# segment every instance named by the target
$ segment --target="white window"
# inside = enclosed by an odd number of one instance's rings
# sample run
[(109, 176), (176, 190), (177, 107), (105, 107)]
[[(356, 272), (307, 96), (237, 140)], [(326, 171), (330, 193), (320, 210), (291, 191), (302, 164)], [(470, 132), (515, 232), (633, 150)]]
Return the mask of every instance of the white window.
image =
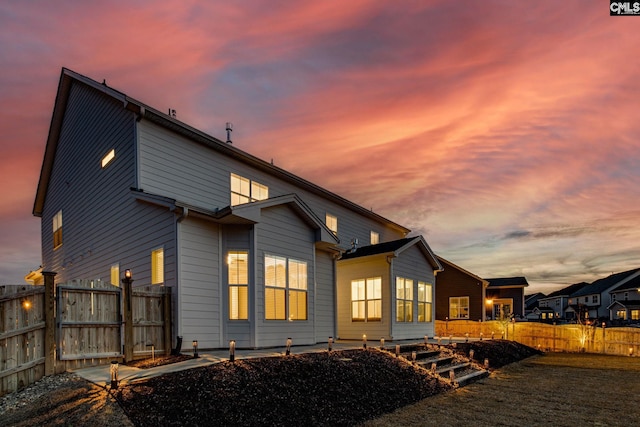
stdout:
[(432, 284), (423, 282), (418, 282), (418, 322), (432, 322)]
[(469, 296), (464, 296), (462, 297), (450, 297), (449, 302), (449, 319), (469, 319)]
[(374, 277), (372, 278), (351, 280), (352, 321), (381, 321), (382, 302), (381, 277)]
[(152, 251), (151, 256), (151, 284), (164, 284), (164, 257), (163, 248), (159, 248)]
[(230, 177), (231, 197), (231, 206), (268, 199), (269, 195), (268, 187), (267, 186), (254, 181), (253, 182), (247, 178), (231, 173)]
[(102, 158), (101, 163), (101, 167), (104, 168), (115, 158), (115, 149), (112, 149)]
[(62, 209), (54, 215), (53, 220), (53, 245), (54, 249), (55, 249), (62, 245)]
[(379, 242), (379, 233), (375, 232), (376, 231), (371, 231), (370, 234), (370, 244), (373, 245), (378, 244)]
[(396, 277), (396, 320), (399, 322), (413, 322), (413, 280), (399, 277)]
[(111, 285), (118, 286), (119, 286), (120, 281), (119, 274), (119, 264), (115, 264), (111, 266), (110, 273), (110, 281)]
[(332, 215), (333, 214), (326, 213), (326, 217), (325, 221), (326, 225), (334, 234), (335, 235), (337, 235), (338, 231), (338, 220), (336, 216)]
[(229, 319), (234, 320), (248, 320), (248, 283), (249, 279), (248, 268), (248, 251), (229, 251), (227, 258), (228, 270), (229, 312)]
[(265, 320), (307, 320), (308, 281), (307, 266), (306, 262), (273, 255), (265, 255)]

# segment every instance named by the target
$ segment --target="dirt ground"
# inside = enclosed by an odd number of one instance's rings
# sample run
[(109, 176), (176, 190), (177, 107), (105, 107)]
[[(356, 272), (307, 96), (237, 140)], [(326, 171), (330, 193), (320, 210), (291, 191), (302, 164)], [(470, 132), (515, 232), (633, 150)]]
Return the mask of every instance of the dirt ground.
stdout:
[(508, 365), (492, 373), (490, 377), (460, 389), (428, 398), (363, 424), (367, 427), (430, 425), (441, 427), (470, 425), (478, 427), (489, 426), (629, 426), (640, 425), (640, 405), (638, 399), (640, 392), (640, 358), (585, 354), (549, 353), (543, 356), (535, 356), (520, 362)]
[[(490, 377), (460, 389), (436, 393), (362, 424), (367, 427), (381, 426), (436, 425), (440, 427), (465, 425), (482, 426), (531, 426), (542, 425), (565, 426), (585, 425), (596, 426), (623, 426), (638, 425), (640, 413), (637, 397), (640, 393), (640, 358), (583, 354), (551, 353), (543, 356), (534, 356), (493, 371)], [(0, 426), (62, 425), (71, 426), (136, 426), (158, 425), (158, 419), (153, 417), (163, 411), (162, 402), (154, 407), (144, 393), (145, 387), (166, 385), (172, 378), (167, 376), (158, 378), (155, 383), (144, 382), (136, 390), (125, 412), (119, 404), (110, 392), (70, 374), (64, 374), (66, 380), (55, 388), (27, 398), (18, 393), (12, 407), (0, 407)], [(360, 379), (345, 377), (329, 389), (367, 396), (359, 401), (366, 401), (378, 395), (375, 390), (382, 390), (388, 401), (394, 401), (390, 397), (406, 394), (407, 376), (393, 384), (387, 383), (397, 375), (394, 365), (378, 365), (384, 376), (384, 386), (362, 365), (358, 364), (355, 373), (367, 373)], [(283, 392), (301, 390), (304, 378), (316, 388), (319, 378), (306, 375), (308, 366), (303, 365), (299, 378), (289, 377), (296, 384), (281, 384)], [(325, 407), (321, 396), (316, 396), (316, 418), (309, 425), (335, 425), (323, 416), (336, 408)], [(264, 398), (256, 395), (258, 387), (244, 387), (240, 392), (253, 403), (254, 413), (262, 406), (255, 404)], [(212, 400), (203, 386), (206, 382), (192, 385), (197, 388), (193, 395), (204, 402)], [(270, 403), (271, 411), (284, 411), (286, 404), (297, 400), (292, 398)], [(190, 425), (213, 425), (215, 420), (206, 416)], [(262, 368), (257, 367), (244, 373), (251, 374), (249, 379), (255, 381)], [(130, 416), (135, 412), (144, 412), (136, 402), (145, 406), (144, 413), (152, 418)], [(366, 414), (367, 407), (351, 405), (350, 410)], [(280, 425), (275, 421), (261, 424), (231, 423), (226, 425)], [(346, 419), (338, 425), (358, 425), (354, 418)], [(174, 400), (187, 400), (184, 389), (178, 389), (184, 395), (170, 397)], [(319, 371), (314, 375), (334, 375), (329, 371)], [(330, 366), (352, 365), (345, 361)], [(411, 372), (401, 370), (403, 376)]]

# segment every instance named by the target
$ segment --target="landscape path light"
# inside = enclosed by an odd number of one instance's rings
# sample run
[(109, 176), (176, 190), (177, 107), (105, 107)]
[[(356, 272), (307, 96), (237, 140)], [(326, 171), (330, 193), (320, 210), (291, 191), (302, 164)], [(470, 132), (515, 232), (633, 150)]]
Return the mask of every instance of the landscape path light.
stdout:
[(193, 340), (192, 344), (193, 348), (193, 356), (194, 358), (198, 358), (199, 357), (198, 352), (198, 342), (197, 340)]
[(363, 349), (366, 349), (367, 347), (367, 338), (366, 334), (363, 334), (362, 338), (363, 344)]
[(333, 341), (334, 343), (333, 337), (329, 337), (328, 340), (328, 351), (330, 352), (332, 351)]
[(383, 336), (380, 340), (380, 347), (383, 351), (384, 350), (385, 344), (385, 340)]
[(234, 362), (235, 360), (235, 352), (236, 344), (235, 340), (230, 340), (229, 345), (229, 360), (230, 362)]
[(399, 357), (400, 353), (400, 345), (398, 344), (396, 344), (395, 349), (395, 353), (396, 357)]
[(285, 353), (287, 357), (288, 356), (291, 354), (291, 350), (292, 340), (291, 338), (287, 338), (286, 345), (286, 349)]
[(110, 388), (113, 389), (117, 389), (118, 387), (118, 369), (119, 365), (118, 361), (113, 361), (111, 362), (110, 371)]

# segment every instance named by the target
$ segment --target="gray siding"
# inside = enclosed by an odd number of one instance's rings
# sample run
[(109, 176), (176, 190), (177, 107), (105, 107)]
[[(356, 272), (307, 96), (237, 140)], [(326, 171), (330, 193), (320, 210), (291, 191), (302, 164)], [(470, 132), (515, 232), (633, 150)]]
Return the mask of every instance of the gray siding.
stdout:
[[(315, 344), (314, 324), (315, 308), (313, 285), (315, 274), (313, 261), (315, 250), (314, 233), (304, 221), (287, 205), (262, 209), (261, 222), (256, 225), (257, 234), (256, 269), (256, 317), (257, 336), (256, 346), (262, 347), (284, 345), (288, 337), (292, 338), (295, 344)], [(308, 319), (289, 322), (285, 320), (265, 320), (264, 305), (264, 258), (265, 254), (275, 255), (306, 262), (308, 278)], [(329, 283), (320, 286), (333, 286)]]
[[(418, 322), (417, 297), (417, 282), (420, 281), (432, 284), (432, 290), (435, 294), (435, 277), (431, 266), (418, 246), (414, 245), (402, 252), (399, 257), (393, 259), (393, 271), (394, 277), (392, 278), (393, 298), (394, 302), (392, 310), (393, 314), (393, 333), (394, 339), (406, 339), (419, 338), (425, 335), (434, 336), (434, 322)], [(413, 280), (413, 322), (395, 322), (395, 283), (396, 277), (401, 277)], [(435, 304), (432, 303), (432, 315), (435, 315)], [(431, 301), (435, 301), (433, 293)]]
[(222, 326), (220, 273), (219, 228), (217, 224), (202, 220), (187, 218), (179, 224), (180, 248), (179, 247), (180, 273), (179, 302), (180, 306), (178, 324), (178, 332), (187, 344), (197, 339), (200, 348), (218, 348), (222, 346)]
[[(223, 267), (221, 273), (222, 277), (223, 297), (223, 309), (220, 321), (225, 323), (223, 347), (227, 346), (229, 340), (235, 340), (238, 348), (244, 348), (255, 347), (254, 329), (252, 328), (255, 323), (255, 300), (254, 296), (255, 292), (255, 267), (252, 261), (255, 253), (253, 245), (253, 227), (249, 226), (223, 226), (223, 251), (222, 258), (225, 259), (228, 251), (233, 250), (247, 250), (249, 253), (249, 286), (248, 290), (249, 302), (249, 320), (229, 320), (228, 303), (228, 273), (227, 269)], [(223, 266), (226, 265), (223, 260)]]
[[(349, 339), (360, 340), (365, 333), (370, 340), (378, 340), (383, 337), (387, 339), (392, 339), (391, 330), (391, 293), (393, 289), (390, 285), (389, 276), (390, 268), (385, 255), (374, 257), (367, 257), (348, 260), (338, 261), (337, 283), (338, 337), (342, 339)], [(351, 302), (351, 280), (364, 279), (373, 277), (382, 277), (382, 316), (380, 321), (363, 322), (359, 321), (352, 321)]]
[(337, 331), (335, 326), (336, 322), (336, 312), (335, 308), (336, 304), (335, 267), (335, 262), (333, 258), (333, 254), (322, 251), (316, 251), (315, 264), (316, 262), (315, 293), (315, 332), (316, 342), (326, 342), (329, 337), (336, 337)]
[[(165, 248), (165, 280), (167, 284), (175, 283), (175, 255), (173, 215), (166, 210), (138, 203), (130, 194), (130, 187), (135, 186), (135, 116), (123, 108), (121, 103), (81, 84), (74, 83), (71, 88), (42, 215), (42, 227), (43, 269), (57, 272), (56, 282), (89, 278), (109, 281), (111, 264), (119, 264), (121, 272), (128, 267), (134, 272), (134, 285), (144, 285), (150, 282), (150, 251), (161, 246)], [(52, 218), (58, 210), (63, 210), (63, 245), (54, 250), (52, 239)], [(115, 149), (116, 157), (105, 169), (100, 166), (101, 159), (110, 149)]]
[(308, 205), (319, 219), (324, 223), (326, 212), (330, 213), (338, 217), (338, 236), (341, 240), (341, 246), (348, 249), (352, 238), (357, 238), (361, 247), (370, 243), (370, 231), (379, 232), (381, 242), (405, 237), (402, 233), (382, 223), (366, 217), (332, 201), (242, 162), (210, 149), (199, 143), (187, 139), (148, 121), (143, 120), (138, 124), (140, 165), (139, 177), (141, 188), (148, 192), (170, 197), (180, 201), (211, 210), (223, 208), (230, 204), (230, 173), (234, 173), (268, 186), (270, 197), (295, 193)]

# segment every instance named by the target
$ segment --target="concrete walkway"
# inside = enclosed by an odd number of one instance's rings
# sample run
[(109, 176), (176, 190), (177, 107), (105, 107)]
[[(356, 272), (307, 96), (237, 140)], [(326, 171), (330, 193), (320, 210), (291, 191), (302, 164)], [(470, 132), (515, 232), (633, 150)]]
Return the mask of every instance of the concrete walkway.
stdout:
[[(224, 361), (229, 360), (229, 350), (213, 350), (209, 351), (199, 352), (199, 357), (184, 361), (145, 369), (130, 367), (122, 364), (118, 365), (118, 379), (120, 385), (135, 382), (170, 373), (205, 366)], [(77, 369), (72, 371), (83, 378), (102, 387), (110, 385), (110, 363), (86, 368)], [(272, 357), (285, 355), (285, 347), (251, 350), (236, 350), (235, 360), (239, 360), (251, 358)], [(297, 354), (327, 351), (327, 343), (303, 346), (294, 346), (290, 349), (292, 354)], [(333, 343), (332, 350), (362, 349), (362, 342), (356, 341), (339, 341)], [(423, 339), (402, 341), (387, 342), (386, 348), (394, 348), (396, 344), (406, 345), (424, 343)], [(368, 346), (379, 347), (379, 343), (375, 341), (369, 341)], [(454, 338), (454, 342), (462, 342), (465, 338)], [(437, 343), (437, 339), (429, 339), (429, 343)], [(185, 350), (182, 354), (191, 354)], [(443, 344), (450, 342), (443, 340)]]

